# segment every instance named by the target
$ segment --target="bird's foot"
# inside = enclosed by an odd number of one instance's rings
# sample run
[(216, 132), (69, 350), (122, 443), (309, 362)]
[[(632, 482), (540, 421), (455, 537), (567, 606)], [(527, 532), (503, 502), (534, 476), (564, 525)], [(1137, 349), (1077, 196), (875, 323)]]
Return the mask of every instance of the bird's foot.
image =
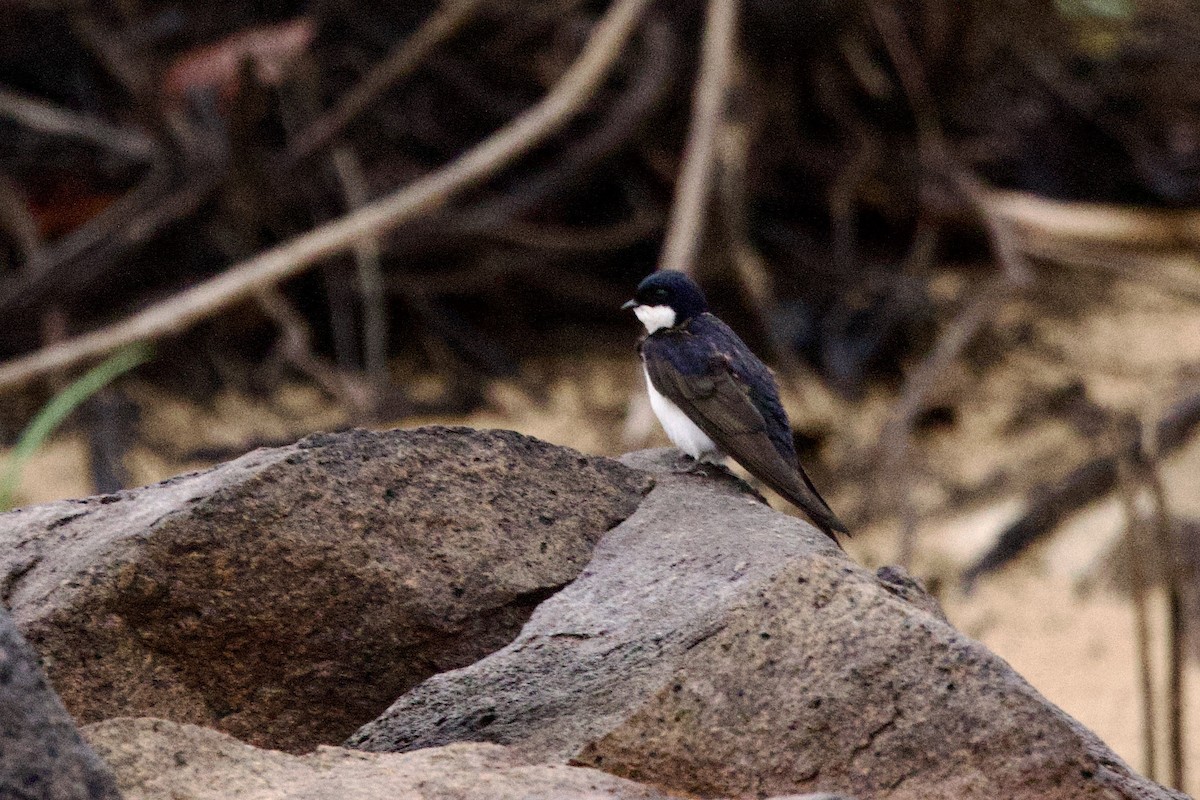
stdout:
[(734, 475), (722, 462), (710, 460), (704, 457), (697, 459), (685, 454), (682, 458), (682, 468), (677, 470), (686, 474), (697, 475), (709, 478), (720, 477), (730, 477)]
[(765, 504), (770, 505), (757, 488), (736, 474), (722, 461), (709, 460), (704, 457), (696, 459), (682, 452), (676, 461), (675, 473), (683, 475), (693, 475), (706, 478), (731, 482), (744, 491), (752, 495)]
[(696, 459), (686, 453), (680, 452), (676, 458), (672, 471), (679, 474), (691, 474), (699, 463)]

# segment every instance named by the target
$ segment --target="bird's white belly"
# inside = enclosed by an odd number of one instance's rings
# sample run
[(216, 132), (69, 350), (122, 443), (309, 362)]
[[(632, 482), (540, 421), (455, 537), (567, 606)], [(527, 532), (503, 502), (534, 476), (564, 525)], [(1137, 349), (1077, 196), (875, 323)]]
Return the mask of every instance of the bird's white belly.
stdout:
[(653, 385), (644, 366), (644, 371), (651, 407), (668, 437), (677, 448), (696, 459), (707, 457), (719, 456), (719, 448), (681, 409), (668, 398), (660, 393)]

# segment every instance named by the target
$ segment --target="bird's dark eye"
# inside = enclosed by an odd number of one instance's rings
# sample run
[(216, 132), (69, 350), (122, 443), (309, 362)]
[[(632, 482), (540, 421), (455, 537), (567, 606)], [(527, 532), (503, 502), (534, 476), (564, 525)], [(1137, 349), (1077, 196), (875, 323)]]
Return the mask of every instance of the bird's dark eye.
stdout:
[(660, 299), (666, 299), (668, 295), (667, 289), (662, 288), (658, 288), (653, 293), (655, 298)]

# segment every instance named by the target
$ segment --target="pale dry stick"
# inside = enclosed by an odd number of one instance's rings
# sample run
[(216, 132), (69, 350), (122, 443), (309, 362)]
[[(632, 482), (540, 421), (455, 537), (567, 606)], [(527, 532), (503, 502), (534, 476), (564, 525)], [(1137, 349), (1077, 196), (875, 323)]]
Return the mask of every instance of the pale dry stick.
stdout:
[(81, 7), (69, 17), (73, 30), (107, 72), (133, 97), (144, 126), (154, 135), (146, 169), (138, 183), (95, 216), (54, 243), (43, 246), (33, 254), (17, 280), (5, 281), (0, 290), (0, 313), (44, 301), (67, 279), (79, 285), (100, 278), (115, 260), (173, 222), (191, 213), (215, 190), (223, 174), (217, 167), (216, 146), (196, 130), (183, 114), (159, 102), (158, 84), (153, 66), (131, 50), (122, 37)]
[(966, 197), (976, 211), (985, 228), (992, 251), (1011, 282), (1017, 286), (1029, 286), (1033, 281), (1033, 270), (1022, 248), (1017, 233), (1006, 220), (990, 212), (985, 202), (987, 188), (975, 174), (964, 168), (950, 155), (946, 147), (939, 151), (945, 171), (959, 193)]
[[(377, 237), (361, 240), (354, 247), (360, 298), (363, 311), (363, 354), (366, 371), (377, 384), (386, 382), (388, 343), (388, 322), (386, 302), (386, 289), (381, 262), (381, 250)], [(331, 157), (349, 212), (365, 206), (369, 200), (359, 160), (350, 147), (338, 147), (333, 149)]]
[(704, 230), (706, 213), (717, 162), (717, 147), (732, 77), (738, 25), (739, 0), (709, 0), (703, 37), (701, 59), (693, 101), (689, 131), (665, 240), (658, 264), (660, 269), (674, 269), (689, 274), (693, 272)]
[(1028, 241), (1023, 246), (1025, 252), (1036, 259), (1078, 270), (1105, 270), (1121, 278), (1156, 288), (1177, 298), (1200, 302), (1200, 280), (1195, 276), (1200, 260), (1195, 257), (1124, 252), (1119, 251), (1115, 256), (1107, 249)]
[(425, 211), (444, 205), (456, 194), (487, 179), (564, 126), (594, 94), (614, 66), (650, 0), (615, 0), (593, 31), (578, 59), (539, 103), (441, 169), (346, 216), (245, 261), (215, 277), (190, 288), (123, 321), (4, 364), (0, 364), (0, 390), (15, 388), (52, 371), (79, 364), (127, 344), (177, 333), (306, 269), (322, 258), (343, 252), (362, 240), (379, 235)]
[(61, 138), (67, 138), (100, 146), (106, 150), (137, 162), (151, 161), (158, 152), (158, 147), (153, 140), (139, 132), (117, 126), (98, 118), (65, 109), (35, 98), (29, 97), (0, 87), (0, 118), (5, 118), (32, 131)]
[(1142, 558), (1151, 552), (1152, 544), (1146, 541), (1142, 517), (1137, 507), (1137, 482), (1130, 456), (1114, 431), (1118, 480), (1117, 484), (1126, 519), (1127, 568), (1134, 614), (1135, 647), (1138, 658), (1138, 683), (1142, 699), (1143, 770), (1148, 778), (1156, 781), (1157, 761), (1156, 733), (1157, 729), (1149, 619), (1147, 604), (1148, 581)]
[(161, 81), (148, 56), (133, 45), (124, 34), (110, 27), (100, 14), (81, 3), (70, 15), (70, 22), (73, 32), (103, 67), (136, 101), (135, 106), (164, 145), (168, 145), (179, 153), (195, 151), (198, 143), (202, 141), (192, 123), (181, 111), (161, 102)]
[(1159, 469), (1158, 444), (1156, 437), (1157, 424), (1143, 426), (1147, 433), (1144, 437), (1144, 479), (1154, 501), (1153, 527), (1155, 535), (1154, 546), (1158, 553), (1160, 572), (1166, 588), (1168, 622), (1167, 631), (1167, 654), (1168, 672), (1167, 687), (1168, 757), (1172, 786), (1183, 792), (1185, 782), (1184, 715), (1184, 641), (1186, 637), (1183, 603), (1183, 576), (1179, 567), (1179, 549), (1176, 538), (1176, 522), (1171, 514)]
[[(439, 239), (485, 237), (493, 240), (511, 238), (506, 231), (515, 226), (537, 227), (519, 222), (576, 187), (610, 156), (629, 145), (653, 111), (667, 95), (677, 69), (679, 44), (671, 23), (657, 14), (649, 14), (639, 33), (639, 45), (623, 66), (630, 78), (606, 105), (602, 116), (594, 127), (564, 145), (552, 163), (528, 176), (516, 186), (471, 208), (425, 218), (420, 224), (407, 226), (397, 245), (401, 251), (414, 246), (424, 249)], [(649, 202), (631, 188), (626, 198), (638, 218), (649, 216), (644, 208)], [(655, 230), (663, 229), (665, 216), (655, 210), (652, 223)], [(519, 241), (527, 235), (519, 232), (512, 234)], [(544, 245), (535, 243), (530, 247), (539, 248)]]
[(355, 375), (340, 369), (314, 353), (311, 346), (312, 334), (306, 319), (297, 311), (277, 287), (269, 286), (256, 293), (255, 299), (259, 307), (279, 328), (278, 351), (283, 359), (348, 408), (356, 416), (365, 416), (378, 406), (378, 397), (374, 388)]
[(773, 318), (777, 305), (774, 281), (762, 256), (752, 241), (749, 218), (746, 185), (746, 170), (749, 151), (752, 141), (751, 124), (745, 121), (736, 122), (726, 114), (721, 127), (719, 164), (720, 168), (719, 188), (722, 214), (727, 230), (734, 269), (757, 317), (759, 325), (769, 339), (782, 382), (790, 389), (797, 390), (801, 377), (812, 373), (794, 354), (788, 342), (783, 341), (776, 333)]
[(1200, 225), (1200, 212), (1189, 209), (1161, 209), (1093, 202), (1053, 200), (1026, 192), (989, 188), (982, 199), (992, 215), (1002, 219), (1028, 239), (1105, 246), (1125, 246), (1152, 250), (1177, 248), (1196, 241)]
[(441, 6), (410, 36), (395, 45), (382, 62), (377, 65), (329, 110), (304, 130), (290, 149), (290, 157), (295, 160), (303, 159), (322, 147), (335, 137), (370, 105), (375, 98), (415, 72), (432, 51), (458, 33), (470, 20), (484, 0), (444, 0)]
[[(20, 274), (0, 284), (0, 314), (46, 301), (66, 282), (79, 287), (104, 277), (119, 259), (171, 224), (191, 214), (215, 191), (225, 174), (214, 143), (199, 134), (181, 115), (165, 112), (152, 123), (162, 139), (161, 147), (134, 187), (125, 192), (101, 212), (55, 242), (35, 250)], [(123, 73), (114, 72), (131, 93), (145, 101), (139, 105), (152, 109), (159, 107), (155, 95), (139, 88), (147, 81), (134, 75), (147, 71), (133, 59), (126, 57), (110, 33), (87, 21), (79, 22), (94, 50), (112, 50), (113, 60), (122, 64)]]
[(937, 254), (942, 235), (942, 227), (940, 223), (921, 214), (917, 220), (910, 247), (901, 266), (901, 274), (919, 275), (925, 272), (932, 263)]
[[(717, 162), (717, 147), (732, 78), (738, 23), (739, 0), (709, 0), (704, 31), (700, 66), (695, 89), (688, 135), (658, 269), (673, 269), (692, 275), (703, 234), (706, 214)], [(637, 446), (647, 441), (654, 427), (653, 415), (646, 393), (634, 392), (627, 407), (622, 433), (622, 444), (627, 447)]]
[(767, 311), (774, 306), (775, 289), (773, 280), (761, 256), (751, 240), (745, 185), (746, 160), (751, 138), (744, 125), (726, 121), (722, 128), (720, 163), (720, 195), (722, 215), (729, 232), (729, 243), (734, 267), (740, 283), (760, 317), (759, 323), (766, 329), (770, 329)]

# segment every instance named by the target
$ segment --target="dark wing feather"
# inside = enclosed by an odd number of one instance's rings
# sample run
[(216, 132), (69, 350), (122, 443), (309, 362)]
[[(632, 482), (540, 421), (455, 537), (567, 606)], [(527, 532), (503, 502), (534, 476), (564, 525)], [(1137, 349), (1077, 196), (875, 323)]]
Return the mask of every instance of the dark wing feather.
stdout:
[(647, 372), (655, 388), (674, 403), (727, 454), (752, 474), (807, 513), (814, 523), (836, 541), (833, 531), (845, 532), (846, 528), (812, 486), (798, 464), (789, 464), (778, 451), (767, 432), (767, 425), (759, 411), (730, 371), (728, 362), (722, 356), (713, 355), (706, 373), (684, 374), (663, 357), (646, 359)]

